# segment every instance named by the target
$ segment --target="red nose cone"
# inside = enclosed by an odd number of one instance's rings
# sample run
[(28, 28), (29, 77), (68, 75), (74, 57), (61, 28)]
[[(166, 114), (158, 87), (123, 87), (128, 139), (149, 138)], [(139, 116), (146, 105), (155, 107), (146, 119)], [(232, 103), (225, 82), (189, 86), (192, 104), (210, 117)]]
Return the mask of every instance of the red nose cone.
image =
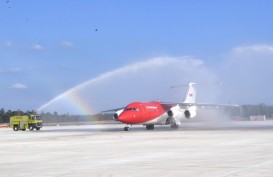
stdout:
[(123, 113), (119, 115), (118, 120), (121, 122), (129, 124), (134, 123), (134, 119), (135, 115), (134, 115), (129, 112), (123, 112)]

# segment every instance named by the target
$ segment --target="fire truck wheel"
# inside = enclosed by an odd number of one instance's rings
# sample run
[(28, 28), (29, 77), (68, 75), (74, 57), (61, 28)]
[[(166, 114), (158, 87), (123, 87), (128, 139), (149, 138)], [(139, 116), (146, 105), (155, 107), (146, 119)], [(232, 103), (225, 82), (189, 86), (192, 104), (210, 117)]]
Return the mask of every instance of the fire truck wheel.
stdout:
[(18, 131), (18, 125), (14, 125), (13, 128), (14, 131)]
[(33, 131), (32, 130), (34, 129), (33, 125), (29, 125), (29, 130)]

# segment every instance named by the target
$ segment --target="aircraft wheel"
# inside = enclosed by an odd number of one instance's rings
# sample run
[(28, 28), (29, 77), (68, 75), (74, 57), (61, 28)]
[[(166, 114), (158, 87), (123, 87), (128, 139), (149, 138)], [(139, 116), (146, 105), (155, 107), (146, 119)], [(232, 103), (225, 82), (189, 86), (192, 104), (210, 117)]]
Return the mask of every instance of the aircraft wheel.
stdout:
[(169, 126), (173, 129), (175, 129), (179, 128), (179, 126), (176, 122), (174, 118), (172, 118), (171, 121), (171, 126)]
[(179, 124), (178, 126), (175, 122), (174, 124), (171, 124), (171, 128), (174, 129), (178, 129), (179, 128)]
[(129, 131), (131, 129), (128, 127), (124, 127), (124, 131)]
[(153, 130), (154, 129), (154, 125), (152, 124), (150, 125), (146, 125), (146, 129), (149, 130)]

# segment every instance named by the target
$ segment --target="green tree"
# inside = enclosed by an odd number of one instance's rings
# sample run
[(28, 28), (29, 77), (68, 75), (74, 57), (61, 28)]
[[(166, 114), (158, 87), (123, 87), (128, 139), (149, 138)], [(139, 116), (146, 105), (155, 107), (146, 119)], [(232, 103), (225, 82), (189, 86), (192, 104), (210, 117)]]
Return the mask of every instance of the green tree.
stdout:
[(4, 121), (5, 112), (4, 108), (1, 108), (0, 111), (0, 123), (3, 123)]

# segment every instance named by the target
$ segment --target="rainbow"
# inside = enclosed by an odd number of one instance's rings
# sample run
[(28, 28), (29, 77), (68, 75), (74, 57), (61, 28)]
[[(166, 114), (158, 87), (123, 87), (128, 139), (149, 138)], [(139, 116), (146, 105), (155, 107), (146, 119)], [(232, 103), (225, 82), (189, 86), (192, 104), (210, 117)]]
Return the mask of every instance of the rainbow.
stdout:
[(48, 112), (53, 112), (58, 110), (54, 110), (61, 105), (67, 110), (59, 110), (63, 113), (75, 114), (84, 115), (90, 115), (95, 114), (95, 110), (92, 109), (93, 106), (92, 106), (90, 102), (88, 102), (84, 99), (83, 99), (81, 95), (73, 89), (70, 90), (56, 97), (47, 103), (43, 105), (36, 110), (39, 112), (45, 111)]

